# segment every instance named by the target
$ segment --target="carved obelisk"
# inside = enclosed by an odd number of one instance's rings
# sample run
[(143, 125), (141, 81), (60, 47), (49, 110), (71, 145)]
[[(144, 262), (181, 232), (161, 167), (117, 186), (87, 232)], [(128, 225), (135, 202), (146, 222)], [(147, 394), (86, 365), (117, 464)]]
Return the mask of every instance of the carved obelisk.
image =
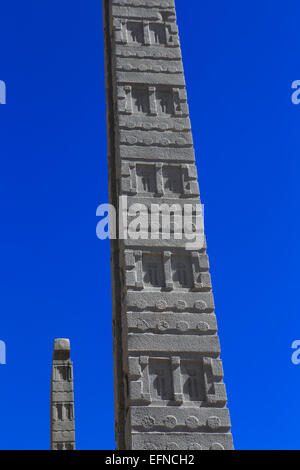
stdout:
[[(214, 303), (205, 242), (194, 248), (187, 248), (187, 238), (177, 236), (183, 229), (174, 224), (169, 239), (163, 224), (165, 218), (160, 216), (157, 236), (149, 237), (149, 227), (141, 229), (140, 237), (111, 240), (115, 401), (115, 422), (117, 449), (200, 450), (233, 449), (231, 426), (223, 375)], [(180, 209), (187, 205), (192, 206), (193, 224), (190, 235), (197, 226), (197, 217), (200, 200), (193, 144), (174, 0), (103, 0), (105, 47), (109, 182), (110, 203), (116, 208), (118, 218), (124, 215), (125, 209), (118, 206), (120, 196), (127, 196), (130, 223), (134, 211), (138, 212), (136, 203), (143, 204), (150, 210), (152, 204), (179, 205)]]
[(73, 364), (70, 358), (70, 340), (61, 338), (54, 341), (51, 384), (50, 425), (50, 436), (51, 441), (50, 446), (51, 450), (75, 450), (75, 433), (74, 410), (73, 370)]

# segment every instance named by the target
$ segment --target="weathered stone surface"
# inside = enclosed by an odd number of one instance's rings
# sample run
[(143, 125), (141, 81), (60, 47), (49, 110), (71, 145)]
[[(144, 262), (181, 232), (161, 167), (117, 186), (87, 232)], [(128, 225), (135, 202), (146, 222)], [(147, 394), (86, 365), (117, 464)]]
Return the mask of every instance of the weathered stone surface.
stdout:
[(133, 450), (214, 450), (233, 450), (233, 445), (231, 433), (222, 434), (206, 433), (193, 433), (189, 432), (185, 433), (175, 433), (169, 432), (157, 433), (143, 432), (145, 433), (133, 434), (131, 435), (128, 442), (128, 446)]
[(166, 428), (175, 432), (185, 432), (189, 431), (194, 432), (201, 431), (205, 432), (213, 431), (222, 433), (230, 430), (230, 421), (228, 409), (189, 407), (190, 408), (176, 407), (141, 407), (136, 406), (131, 408), (130, 414), (128, 415), (132, 432), (139, 432), (150, 431), (157, 432), (166, 431)]
[(141, 352), (146, 350), (150, 352), (161, 352), (167, 354), (176, 352), (181, 353), (188, 352), (209, 353), (216, 354), (220, 353), (219, 341), (217, 336), (175, 335), (165, 335), (145, 334), (147, 333), (139, 334), (128, 334), (128, 350), (132, 352)]
[[(127, 209), (118, 207), (119, 196), (127, 196), (128, 220), (129, 225), (135, 218), (134, 205), (143, 203), (149, 216), (152, 204), (178, 204), (180, 210), (188, 203), (192, 205), (193, 219), (185, 239), (178, 236), (183, 230), (175, 219), (170, 219), (171, 237), (166, 237), (165, 215), (156, 221), (156, 238), (147, 236), (154, 230), (148, 221), (142, 229), (139, 237), (111, 241), (112, 261), (112, 280), (116, 442), (118, 449), (199, 450), (233, 449), (220, 349), (205, 238), (195, 249), (188, 249), (186, 243), (200, 219), (195, 206), (201, 206), (193, 143), (174, 0), (103, 0), (105, 44), (109, 182), (110, 203), (124, 216)], [(56, 388), (56, 393), (67, 393), (67, 389)]]
[(142, 331), (146, 331), (156, 333), (171, 332), (175, 334), (179, 332), (187, 334), (213, 334), (217, 332), (216, 316), (213, 314), (196, 314), (179, 312), (165, 312), (165, 302), (157, 305), (158, 309), (162, 308), (164, 311), (154, 312), (127, 312), (127, 325), (128, 331), (137, 333)]
[(50, 411), (50, 426), (51, 450), (75, 450), (75, 435), (74, 412), (73, 370), (73, 365), (70, 359), (70, 341), (67, 339), (55, 339), (54, 343), (52, 369), (51, 386)]

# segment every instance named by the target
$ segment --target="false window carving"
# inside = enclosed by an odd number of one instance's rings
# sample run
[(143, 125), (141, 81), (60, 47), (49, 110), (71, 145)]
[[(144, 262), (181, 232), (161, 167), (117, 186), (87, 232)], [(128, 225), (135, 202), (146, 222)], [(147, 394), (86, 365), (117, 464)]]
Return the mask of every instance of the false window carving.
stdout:
[(56, 380), (65, 380), (63, 381), (71, 380), (71, 368), (68, 366), (57, 366), (55, 372), (55, 376)]
[(150, 38), (151, 44), (155, 45), (162, 45), (166, 44), (167, 40), (166, 35), (166, 30), (164, 25), (160, 24), (150, 24), (149, 26), (150, 34)]
[(161, 257), (158, 256), (148, 255), (147, 254), (143, 256), (143, 267), (144, 279), (143, 279), (145, 286), (159, 287), (163, 287), (163, 271), (162, 266)]
[(63, 406), (62, 404), (58, 404), (56, 405), (57, 415), (57, 419), (60, 421), (64, 420), (63, 419)]
[(144, 40), (143, 28), (143, 24), (142, 23), (132, 22), (127, 22), (127, 39), (129, 43), (143, 44)]
[(181, 361), (181, 371), (183, 386), (183, 393), (185, 401), (204, 401), (205, 399), (206, 393), (203, 378), (204, 376), (202, 363), (198, 361)]
[(173, 91), (170, 89), (166, 88), (166, 89), (162, 88), (156, 90), (156, 97), (159, 115), (173, 115), (175, 111), (174, 106), (174, 102)]
[(159, 286), (159, 280), (158, 269), (158, 265), (154, 263), (149, 263), (148, 266), (148, 271), (149, 281), (152, 286)]
[(178, 281), (181, 286), (186, 286), (188, 285), (187, 281), (187, 277), (186, 266), (182, 263), (178, 263), (176, 267), (177, 267), (177, 269)]
[(74, 450), (74, 444), (72, 443), (57, 443), (56, 446), (57, 450)]
[(193, 275), (190, 260), (188, 257), (174, 255), (176, 256), (172, 256), (171, 265), (172, 265), (173, 281), (175, 287), (188, 288), (193, 287)]
[(133, 113), (142, 114), (149, 114), (150, 110), (149, 94), (149, 90), (147, 88), (137, 87), (133, 87), (132, 90), (132, 97)]
[(73, 406), (70, 402), (70, 404), (65, 404), (65, 408), (66, 416), (68, 420), (73, 420)]
[(152, 400), (172, 400), (173, 393), (172, 378), (171, 369), (169, 360), (152, 359), (149, 363), (150, 392)]
[(163, 167), (164, 190), (166, 194), (181, 194), (183, 193), (183, 189), (182, 178), (181, 168), (177, 167)]
[(144, 193), (155, 193), (157, 189), (156, 186), (156, 174), (155, 167), (150, 165), (138, 165), (136, 166), (136, 170), (138, 185), (138, 191)]

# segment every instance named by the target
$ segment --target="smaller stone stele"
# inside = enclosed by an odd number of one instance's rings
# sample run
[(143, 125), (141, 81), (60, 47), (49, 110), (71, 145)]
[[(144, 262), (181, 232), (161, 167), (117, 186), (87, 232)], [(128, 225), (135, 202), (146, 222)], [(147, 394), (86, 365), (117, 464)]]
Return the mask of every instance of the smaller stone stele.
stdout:
[(51, 441), (50, 446), (51, 450), (75, 450), (75, 432), (74, 409), (73, 369), (73, 364), (70, 358), (70, 339), (59, 338), (54, 340), (52, 369), (51, 388), (50, 427)]

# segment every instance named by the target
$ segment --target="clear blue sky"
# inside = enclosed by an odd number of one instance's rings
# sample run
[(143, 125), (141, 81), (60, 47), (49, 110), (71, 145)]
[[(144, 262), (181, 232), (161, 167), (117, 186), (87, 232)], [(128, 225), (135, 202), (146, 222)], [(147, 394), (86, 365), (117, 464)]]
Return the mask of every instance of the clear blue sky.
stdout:
[[(1, 261), (0, 278), (0, 338), (7, 343), (7, 365), (0, 365), (0, 449), (49, 449), (49, 400), (52, 346), (54, 337), (69, 337), (75, 366), (76, 436), (78, 449), (115, 449), (114, 436), (111, 313), (110, 242), (96, 239), (96, 207), (108, 200), (102, 18), (101, 1), (55, 0), (49, 2), (16, 0), (1, 3), (0, 56), (0, 79), (7, 83), (7, 105), (1, 107), (1, 163), (0, 186), (1, 213), (0, 250)], [(299, 449), (300, 405), (299, 401), (300, 367), (291, 363), (291, 343), (300, 337), (299, 304), (299, 203), (300, 107), (291, 103), (291, 82), (300, 78), (300, 5), (298, 0), (277, 1), (271, 0), (234, 0), (226, 1), (176, 0), (202, 199), (205, 206), (206, 231), (234, 441), (237, 449)]]

